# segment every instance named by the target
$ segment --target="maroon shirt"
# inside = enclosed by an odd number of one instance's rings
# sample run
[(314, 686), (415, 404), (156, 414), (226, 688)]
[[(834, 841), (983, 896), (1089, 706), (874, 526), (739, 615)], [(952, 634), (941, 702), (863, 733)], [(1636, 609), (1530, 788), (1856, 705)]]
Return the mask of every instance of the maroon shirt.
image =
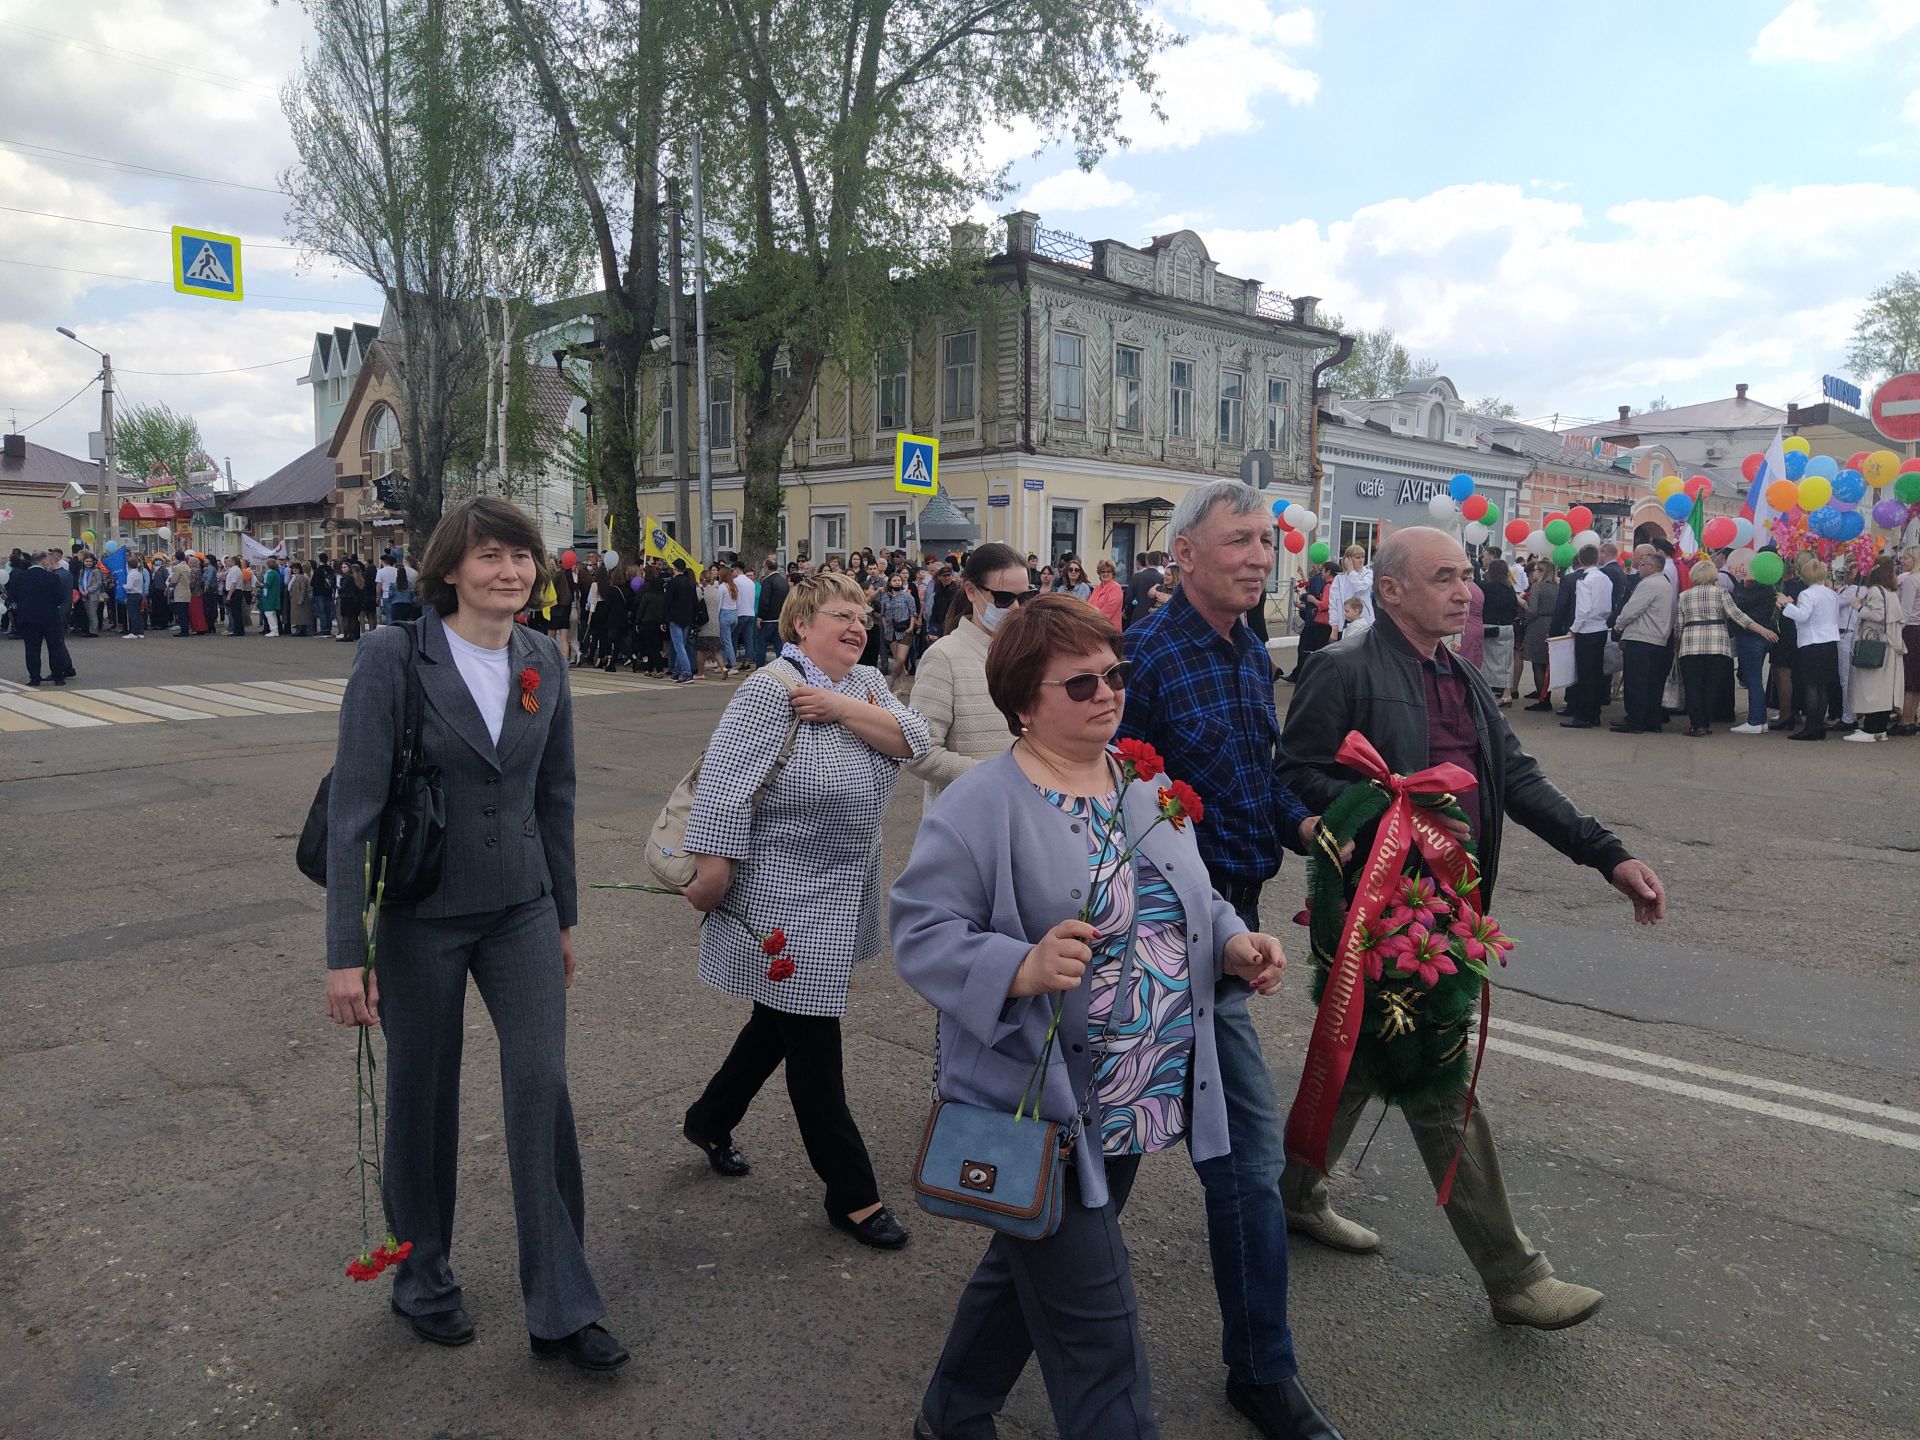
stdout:
[[(1428, 721), (1428, 765), (1451, 763), (1481, 779), (1479, 736), (1467, 683), (1456, 668), (1463, 660), (1440, 644), (1431, 655), (1420, 658)], [(1485, 788), (1482, 784), (1476, 791), (1478, 803), (1463, 805), (1476, 839), (1484, 828)]]

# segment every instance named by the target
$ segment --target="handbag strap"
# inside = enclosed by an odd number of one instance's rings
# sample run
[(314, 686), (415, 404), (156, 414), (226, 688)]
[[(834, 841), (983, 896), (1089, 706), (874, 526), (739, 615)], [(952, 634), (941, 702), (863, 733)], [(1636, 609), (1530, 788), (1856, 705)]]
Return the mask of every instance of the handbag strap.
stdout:
[[(797, 743), (800, 725), (799, 718), (795, 714), (791, 719), (785, 740), (767, 776), (749, 797), (749, 814), (756, 812), (764, 798), (774, 787), (790, 760)], [(804, 678), (792, 663), (781, 657), (764, 666), (790, 693), (804, 683)], [(773, 670), (775, 665), (782, 665), (797, 678), (790, 681), (785, 673)]]
[(400, 623), (400, 627), (408, 636), (408, 652), (405, 664), (407, 674), (401, 742), (396, 748), (394, 766), (390, 779), (389, 799), (398, 796), (408, 776), (418, 770), (422, 722), (423, 690), (418, 667), (418, 659), (421, 648), (420, 626), (425, 622), (417, 620)]

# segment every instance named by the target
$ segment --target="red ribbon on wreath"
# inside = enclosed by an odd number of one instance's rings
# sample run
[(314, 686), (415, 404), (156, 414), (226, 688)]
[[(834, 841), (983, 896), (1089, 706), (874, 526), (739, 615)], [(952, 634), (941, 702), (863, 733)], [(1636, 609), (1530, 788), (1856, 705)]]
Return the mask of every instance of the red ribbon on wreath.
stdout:
[[(1477, 868), (1464, 846), (1415, 800), (1461, 795), (1478, 787), (1475, 775), (1447, 762), (1407, 776), (1395, 775), (1368, 740), (1358, 731), (1349, 731), (1336, 754), (1335, 761), (1382, 788), (1390, 797), (1359, 879), (1319, 1005), (1299, 1088), (1285, 1129), (1286, 1154), (1320, 1173), (1325, 1173), (1332, 1125), (1357, 1043), (1365, 1004), (1363, 934), (1376, 928), (1416, 847), (1438, 879), (1460, 894)], [(1483, 981), (1479, 1047), (1465, 1113), (1471, 1116), (1480, 1061), (1484, 1054), (1489, 993)], [(1439, 1204), (1446, 1204), (1458, 1163), (1458, 1152), (1438, 1191)]]

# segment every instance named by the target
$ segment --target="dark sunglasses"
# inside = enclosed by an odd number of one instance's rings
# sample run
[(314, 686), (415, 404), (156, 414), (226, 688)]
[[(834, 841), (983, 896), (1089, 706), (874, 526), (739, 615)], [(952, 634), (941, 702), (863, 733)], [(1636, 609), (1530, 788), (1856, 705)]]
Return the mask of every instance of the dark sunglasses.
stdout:
[(1122, 661), (1101, 674), (1087, 673), (1056, 681), (1051, 680), (1040, 683), (1061, 686), (1067, 698), (1077, 703), (1093, 701), (1102, 680), (1113, 694), (1121, 694), (1126, 690), (1132, 670), (1131, 663)]
[(995, 590), (988, 591), (995, 607), (1008, 610), (1024, 604), (1039, 596), (1041, 592), (1038, 588), (1022, 592)]

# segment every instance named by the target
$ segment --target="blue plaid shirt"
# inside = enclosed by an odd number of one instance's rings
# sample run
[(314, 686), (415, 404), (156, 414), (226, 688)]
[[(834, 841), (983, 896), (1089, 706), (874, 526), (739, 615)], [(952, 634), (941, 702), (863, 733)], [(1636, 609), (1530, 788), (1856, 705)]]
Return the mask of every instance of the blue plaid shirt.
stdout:
[(1178, 589), (1168, 603), (1130, 626), (1125, 633), (1127, 657), (1134, 665), (1119, 735), (1149, 741), (1166, 762), (1170, 775), (1194, 786), (1205, 806), (1204, 821), (1194, 829), (1199, 851), (1216, 884), (1258, 884), (1275, 876), (1289, 842), (1310, 812), (1279, 779), (1280, 731), (1274, 697), (1272, 665), (1265, 648), (1244, 622), (1236, 623), (1231, 640), (1220, 635)]

